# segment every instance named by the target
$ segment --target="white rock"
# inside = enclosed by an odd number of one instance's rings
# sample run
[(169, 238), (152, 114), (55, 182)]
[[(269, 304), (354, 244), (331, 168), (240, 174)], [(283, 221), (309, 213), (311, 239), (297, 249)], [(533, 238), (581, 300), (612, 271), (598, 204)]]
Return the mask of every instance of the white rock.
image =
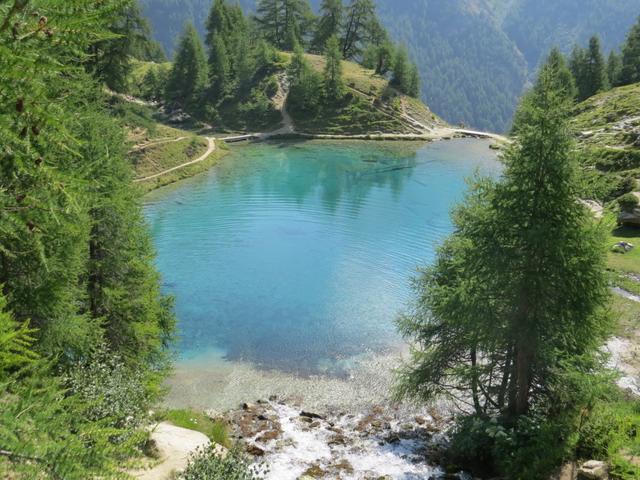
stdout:
[(603, 480), (608, 478), (607, 465), (601, 461), (591, 460), (586, 462), (579, 468), (578, 473), (578, 479), (595, 480)]

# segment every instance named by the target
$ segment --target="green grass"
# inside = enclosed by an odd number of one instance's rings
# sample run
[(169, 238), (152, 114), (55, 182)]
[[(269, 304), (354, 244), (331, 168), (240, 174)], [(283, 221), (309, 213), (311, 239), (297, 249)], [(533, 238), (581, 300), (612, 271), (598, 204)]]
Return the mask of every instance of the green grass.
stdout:
[[(208, 170), (218, 162), (222, 157), (226, 155), (229, 151), (225, 144), (220, 141), (216, 141), (216, 150), (204, 160), (195, 164), (185, 167), (153, 179), (139, 183), (140, 188), (145, 192), (153, 190), (202, 173)], [(189, 161), (185, 160), (182, 163)], [(161, 171), (166, 169), (162, 169), (158, 171)]]
[[(585, 168), (585, 183), (582, 194), (586, 198), (611, 201), (625, 192), (620, 192), (620, 184), (625, 177), (640, 178), (640, 151), (637, 134), (631, 132), (629, 128), (620, 128), (623, 121), (628, 122), (632, 119), (640, 116), (640, 83), (613, 89), (595, 96), (577, 105), (574, 109), (571, 125), (578, 139), (578, 155)], [(637, 128), (640, 124), (640, 120), (634, 120), (631, 124)]]
[(190, 135), (186, 138), (178, 141), (171, 140), (167, 142), (145, 148), (131, 153), (132, 161), (138, 178), (149, 176), (196, 159), (206, 152), (208, 144), (204, 138), (193, 135)]
[[(640, 274), (640, 228), (621, 226), (611, 232), (609, 237), (607, 246), (609, 250), (608, 257), (608, 265), (610, 269), (625, 273), (636, 273)], [(623, 241), (633, 244), (635, 248), (624, 254), (612, 252), (612, 247), (617, 243)]]
[(614, 334), (619, 337), (631, 340), (636, 340), (640, 323), (640, 303), (625, 298), (618, 295), (612, 295), (611, 311), (616, 321)]
[[(316, 114), (310, 115), (306, 112), (297, 112), (291, 108), (289, 110), (299, 131), (310, 133), (336, 135), (394, 133), (417, 133), (401, 115), (403, 102), (406, 113), (425, 125), (446, 125), (419, 100), (402, 95), (390, 86), (386, 78), (354, 62), (342, 61), (344, 82), (347, 87), (345, 100), (335, 105), (321, 107)], [(318, 55), (304, 54), (313, 69), (321, 73), (325, 65), (325, 57)], [(288, 63), (291, 59), (291, 54), (287, 52), (281, 53)]]
[(202, 412), (189, 409), (174, 409), (161, 412), (157, 415), (157, 420), (165, 420), (174, 425), (180, 427), (200, 432), (204, 434), (213, 442), (224, 446), (228, 448), (231, 447), (231, 442), (228, 436), (227, 426), (222, 422), (214, 421)]

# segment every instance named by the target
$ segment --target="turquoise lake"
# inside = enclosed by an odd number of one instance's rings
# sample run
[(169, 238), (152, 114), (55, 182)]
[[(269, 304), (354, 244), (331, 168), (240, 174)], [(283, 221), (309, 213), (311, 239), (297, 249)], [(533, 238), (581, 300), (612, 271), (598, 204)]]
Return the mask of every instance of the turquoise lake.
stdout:
[(153, 234), (165, 292), (175, 295), (180, 337), (178, 348), (183, 362), (215, 357), (222, 362), (244, 362), (258, 369), (304, 376), (321, 374), (338, 377), (348, 375), (351, 362), (365, 354), (385, 354), (402, 346), (393, 321), (411, 299), (411, 280), (418, 268), (432, 262), (438, 243), (453, 230), (449, 215), (453, 205), (464, 197), (466, 180), (476, 172), (497, 176), (500, 167), (486, 140), (456, 140), (431, 144), (358, 142), (287, 142), (237, 146), (210, 172), (154, 192), (146, 198), (146, 215)]

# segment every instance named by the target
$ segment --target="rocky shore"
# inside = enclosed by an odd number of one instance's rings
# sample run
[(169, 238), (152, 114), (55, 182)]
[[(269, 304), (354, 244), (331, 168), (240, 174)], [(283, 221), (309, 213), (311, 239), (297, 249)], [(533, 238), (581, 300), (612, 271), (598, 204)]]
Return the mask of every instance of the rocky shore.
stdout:
[(327, 478), (348, 480), (419, 479), (457, 479), (470, 478), (461, 473), (444, 472), (439, 465), (446, 440), (445, 432), (451, 425), (452, 417), (445, 407), (433, 407), (418, 411), (396, 406), (376, 406), (357, 414), (339, 410), (307, 411), (298, 404), (272, 397), (251, 404), (246, 403), (239, 409), (223, 414), (208, 412), (213, 419), (224, 421), (228, 426), (232, 440), (240, 442), (244, 449), (267, 468), (266, 480), (309, 480), (315, 478)]

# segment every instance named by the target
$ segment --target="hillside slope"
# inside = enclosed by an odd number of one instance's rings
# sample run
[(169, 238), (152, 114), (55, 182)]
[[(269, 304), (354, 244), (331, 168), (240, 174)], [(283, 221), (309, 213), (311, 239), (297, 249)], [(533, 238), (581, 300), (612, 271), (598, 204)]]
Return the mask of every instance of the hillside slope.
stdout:
[[(343, 61), (343, 73), (347, 91), (345, 98), (341, 104), (320, 111), (317, 115), (311, 116), (304, 112), (296, 112), (294, 108), (289, 111), (293, 119), (296, 131), (305, 133), (354, 135), (361, 134), (408, 134), (423, 135), (447, 125), (424, 104), (420, 100), (403, 95), (390, 86), (388, 79), (375, 74), (373, 70), (366, 69), (356, 63)], [(307, 59), (316, 72), (322, 72), (326, 63), (322, 56), (306, 54)], [(286, 58), (290, 62), (290, 53), (282, 53)]]
[[(394, 38), (407, 44), (414, 59), (418, 62), (423, 80), (423, 99), (439, 116), (452, 123), (463, 123), (477, 128), (501, 132), (507, 130), (519, 97), (549, 49), (555, 44), (568, 53), (576, 42), (585, 43), (590, 36), (596, 33), (600, 35), (605, 53), (620, 46), (627, 32), (640, 13), (640, 0), (376, 0), (380, 17)], [(156, 35), (170, 54), (173, 50), (176, 39), (186, 20), (191, 20), (202, 33), (211, 0), (139, 0), (155, 29)], [(255, 9), (255, 0), (241, 0), (240, 4), (248, 11)], [(317, 12), (320, 0), (312, 0), (311, 4)]]
[(578, 139), (581, 160), (585, 168), (585, 183), (583, 196), (607, 202), (635, 189), (634, 180), (640, 178), (640, 83), (617, 88), (593, 97), (575, 107), (572, 125)]

